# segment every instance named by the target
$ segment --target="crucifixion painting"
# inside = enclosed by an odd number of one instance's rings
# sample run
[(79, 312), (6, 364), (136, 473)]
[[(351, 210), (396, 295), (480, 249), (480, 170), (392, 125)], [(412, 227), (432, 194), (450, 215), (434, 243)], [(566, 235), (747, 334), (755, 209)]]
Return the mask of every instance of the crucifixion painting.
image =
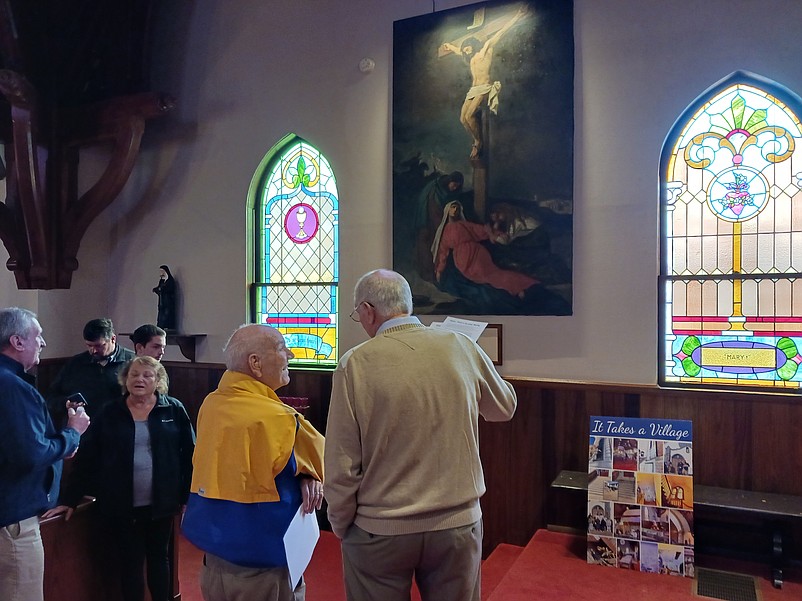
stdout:
[(481, 125), (481, 107), (486, 103), (488, 109), (494, 114), (498, 113), (499, 98), (501, 87), (501, 81), (491, 79), (491, 67), (495, 48), (509, 29), (527, 15), (527, 6), (523, 3), (515, 14), (498, 18), (495, 22), (482, 28), (485, 11), (483, 7), (475, 11), (473, 25), (468, 29), (481, 28), (483, 33), (474, 35), (470, 32), (451, 42), (444, 42), (438, 51), (438, 56), (442, 57), (452, 53), (462, 57), (469, 68), (471, 77), (471, 85), (460, 110), (460, 122), (472, 138), (470, 158), (475, 159), (480, 156), (483, 146), (483, 135)]
[(395, 22), (394, 32), (393, 99), (393, 266), (410, 280), (418, 313), (480, 315), (566, 315), (572, 313), (573, 115), (573, 19), (571, 3), (548, 0), (529, 0), (514, 2), (487, 2)]

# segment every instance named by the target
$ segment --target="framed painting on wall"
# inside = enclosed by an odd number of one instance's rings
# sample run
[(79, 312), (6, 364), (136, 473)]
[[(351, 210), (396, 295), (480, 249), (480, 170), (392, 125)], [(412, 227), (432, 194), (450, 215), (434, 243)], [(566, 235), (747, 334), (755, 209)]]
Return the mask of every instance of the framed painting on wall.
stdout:
[(502, 324), (488, 324), (477, 341), (477, 343), (485, 352), (492, 361), (494, 365), (498, 366), (503, 364), (503, 337), (502, 339), (503, 328)]
[(398, 21), (394, 25), (393, 94), (393, 264), (411, 283), (417, 313), (439, 315), (569, 315), (572, 311), (573, 112), (573, 4), (554, 0), (528, 0), (520, 2), (487, 2)]

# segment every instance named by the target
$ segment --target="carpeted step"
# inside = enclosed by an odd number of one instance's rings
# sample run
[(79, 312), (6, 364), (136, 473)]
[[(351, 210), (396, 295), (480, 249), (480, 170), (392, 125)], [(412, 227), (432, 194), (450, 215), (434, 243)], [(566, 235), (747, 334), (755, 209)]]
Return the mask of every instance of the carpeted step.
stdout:
[[(701, 598), (695, 594), (693, 579), (684, 577), (642, 573), (618, 568), (589, 565), (587, 561), (587, 536), (538, 530), (486, 600), (483, 594), (483, 601), (530, 601), (534, 599), (541, 601), (598, 601), (600, 597), (612, 596), (625, 601), (645, 599), (658, 599), (662, 601), (697, 601)], [(802, 599), (802, 586), (796, 578), (787, 579), (782, 590), (774, 589), (766, 577), (758, 577), (757, 582), (759, 597), (766, 601), (782, 601), (786, 599)]]
[[(614, 593), (615, 598), (624, 601), (655, 599), (662, 601), (697, 601), (701, 598), (693, 594), (691, 579), (664, 575), (645, 574), (586, 564), (587, 537), (539, 530), (525, 548), (504, 544), (499, 545), (483, 563), (482, 601), (597, 601)], [(321, 537), (305, 575), (307, 583), (307, 599), (318, 601), (341, 601), (345, 600), (339, 540), (331, 532), (321, 532)], [(199, 575), (203, 553), (191, 545), (183, 536), (178, 536), (180, 554), (179, 569), (182, 597), (186, 601), (202, 601), (199, 586)], [(757, 580), (762, 601), (786, 601), (802, 599), (802, 573), (788, 571), (783, 589), (773, 589), (764, 565), (754, 572), (764, 575)], [(721, 570), (732, 570), (734, 566), (723, 560), (718, 564), (707, 566)], [(413, 590), (412, 601), (419, 601), (417, 590)]]
[(486, 601), (529, 601), (533, 599), (561, 601), (599, 601), (599, 591), (615, 591), (619, 599), (660, 599), (664, 601), (690, 601), (694, 599), (691, 579), (640, 573), (586, 564), (586, 537), (543, 530), (538, 530)]
[(482, 563), (481, 590), (481, 597), (482, 601), (486, 601), (521, 553), (523, 552), (524, 547), (504, 543), (500, 543)]

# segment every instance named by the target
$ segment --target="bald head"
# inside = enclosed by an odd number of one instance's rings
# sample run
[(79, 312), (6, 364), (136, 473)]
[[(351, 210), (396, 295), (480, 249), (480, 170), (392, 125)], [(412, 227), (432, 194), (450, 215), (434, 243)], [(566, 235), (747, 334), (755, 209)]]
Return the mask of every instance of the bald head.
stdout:
[(377, 269), (362, 276), (356, 284), (354, 294), (355, 306), (363, 302), (369, 303), (380, 317), (386, 320), (394, 317), (410, 315), (413, 308), (411, 291), (408, 283), (402, 275), (394, 271), (385, 269)]
[(287, 348), (283, 335), (277, 330), (269, 326), (254, 324), (245, 324), (234, 331), (223, 350), (227, 369), (231, 371), (240, 372), (260, 381), (274, 390), (289, 383), (288, 361), (294, 357), (293, 353)]

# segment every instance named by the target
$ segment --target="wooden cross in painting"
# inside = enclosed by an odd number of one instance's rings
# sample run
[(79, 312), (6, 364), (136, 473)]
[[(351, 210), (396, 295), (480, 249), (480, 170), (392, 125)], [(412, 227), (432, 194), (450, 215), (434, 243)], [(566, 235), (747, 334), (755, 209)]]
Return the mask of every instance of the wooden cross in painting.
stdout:
[(438, 50), (438, 59), (454, 54), (463, 58), (469, 67), (472, 82), (460, 111), (460, 121), (472, 140), (470, 159), (473, 170), (474, 210), (484, 218), (487, 204), (487, 170), (489, 146), (489, 134), (488, 119), (482, 117), (486, 109), (496, 114), (498, 106), (498, 97), (501, 87), (501, 82), (491, 80), (491, 68), (495, 47), (513, 26), (528, 15), (527, 6), (523, 4), (514, 14), (498, 17), (485, 24), (485, 7), (479, 8), (474, 12), (472, 24), (467, 27), (466, 33), (453, 40), (443, 43)]

